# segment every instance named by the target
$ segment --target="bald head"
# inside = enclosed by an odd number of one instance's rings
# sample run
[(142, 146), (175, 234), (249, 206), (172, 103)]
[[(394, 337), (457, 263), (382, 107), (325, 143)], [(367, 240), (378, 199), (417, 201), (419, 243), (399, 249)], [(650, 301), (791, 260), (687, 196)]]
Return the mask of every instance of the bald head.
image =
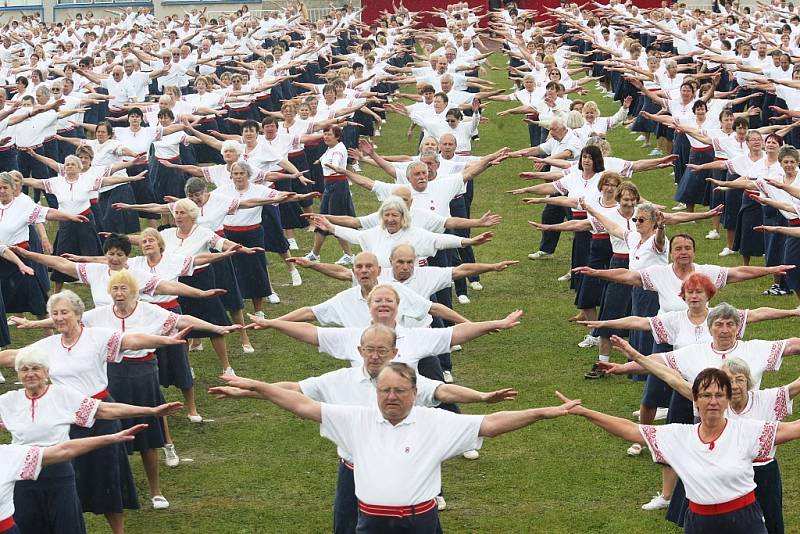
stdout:
[(390, 256), (390, 262), (392, 269), (393, 276), (398, 282), (403, 282), (409, 279), (413, 275), (417, 259), (414, 247), (405, 243), (395, 246), (392, 250)]
[(391, 194), (400, 198), (406, 203), (406, 205), (410, 207), (412, 196), (411, 190), (407, 187), (403, 186), (399, 186), (392, 189)]

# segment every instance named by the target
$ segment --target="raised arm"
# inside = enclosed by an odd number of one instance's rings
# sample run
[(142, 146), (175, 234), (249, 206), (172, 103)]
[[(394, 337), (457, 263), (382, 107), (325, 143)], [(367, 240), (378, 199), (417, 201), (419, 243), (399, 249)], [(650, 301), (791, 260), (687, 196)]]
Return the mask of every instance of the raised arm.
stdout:
[(317, 346), (319, 345), (318, 332), (318, 327), (305, 322), (296, 322), (273, 319), (265, 319), (249, 314), (247, 315), (252, 322), (252, 326), (256, 329), (264, 329), (271, 328), (288, 336), (306, 343)]
[(272, 402), (273, 404), (302, 418), (321, 422), (321, 404), (298, 392), (271, 384), (241, 377), (225, 376), (220, 377), (227, 382), (229, 386), (213, 387), (208, 390), (210, 394), (218, 398), (230, 398), (241, 397), (234, 390), (240, 390), (254, 393), (255, 397)]
[(14, 246), (9, 248), (17, 255), (36, 262), (44, 266), (57, 271), (74, 278), (78, 278), (78, 264), (59, 256), (47, 255), (30, 251), (19, 247)]
[(622, 268), (616, 269), (595, 269), (588, 267), (578, 267), (573, 269), (573, 273), (600, 278), (608, 281), (640, 287), (642, 286), (642, 280), (639, 272), (637, 271)]

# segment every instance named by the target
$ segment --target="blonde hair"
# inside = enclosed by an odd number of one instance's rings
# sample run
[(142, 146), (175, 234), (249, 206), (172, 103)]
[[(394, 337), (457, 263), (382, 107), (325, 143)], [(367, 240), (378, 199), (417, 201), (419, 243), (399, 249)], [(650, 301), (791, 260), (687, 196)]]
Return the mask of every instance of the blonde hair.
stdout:
[(110, 295), (113, 285), (126, 285), (133, 293), (138, 295), (139, 289), (139, 285), (136, 279), (130, 271), (126, 269), (123, 269), (112, 274), (109, 279), (107, 285), (107, 291)]
[(388, 284), (379, 284), (372, 289), (367, 297), (367, 301), (368, 305), (371, 305), (375, 294), (378, 290), (386, 289), (392, 292), (395, 298), (395, 302), (399, 305), (400, 301), (400, 296), (397, 290), (392, 286)]
[(163, 253), (165, 250), (165, 243), (163, 238), (159, 231), (152, 227), (148, 227), (140, 233), (140, 238), (149, 237), (155, 238), (158, 244), (160, 252)]

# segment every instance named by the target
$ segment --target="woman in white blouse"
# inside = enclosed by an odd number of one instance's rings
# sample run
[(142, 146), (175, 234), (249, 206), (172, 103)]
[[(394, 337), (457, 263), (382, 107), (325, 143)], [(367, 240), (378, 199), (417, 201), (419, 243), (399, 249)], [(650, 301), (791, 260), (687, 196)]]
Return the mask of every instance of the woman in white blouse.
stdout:
[(362, 250), (374, 253), (382, 267), (389, 268), (391, 251), (397, 244), (407, 243), (413, 246), (420, 262), (426, 263), (428, 257), (435, 256), (438, 250), (477, 246), (492, 240), (493, 234), (489, 231), (472, 238), (464, 238), (455, 235), (434, 233), (411, 225), (410, 214), (405, 202), (399, 197), (391, 196), (383, 202), (379, 210), (381, 226), (361, 231), (332, 224), (323, 215), (311, 215), (310, 218), (319, 229), (334, 234), (336, 237), (361, 246)]

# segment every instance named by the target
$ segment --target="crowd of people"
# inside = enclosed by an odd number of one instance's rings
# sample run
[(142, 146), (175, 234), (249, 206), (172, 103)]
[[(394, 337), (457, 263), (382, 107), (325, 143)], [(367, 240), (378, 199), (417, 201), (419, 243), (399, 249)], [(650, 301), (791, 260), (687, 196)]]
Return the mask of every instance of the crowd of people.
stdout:
[[(201, 8), (159, 20), (145, 7), (46, 23), (36, 14), (4, 23), (0, 56), (0, 249), (0, 367), (13, 368), (22, 387), (0, 395), (0, 426), (11, 434), (11, 445), (0, 445), (0, 533), (85, 532), (84, 511), (104, 515), (113, 533), (125, 532), (124, 512), (140, 506), (128, 456), (137, 451), (141, 457), (152, 509), (170, 508), (158, 469), (181, 465), (167, 418), (185, 409), (190, 423), (201, 423), (189, 354), (211, 344), (225, 383), (207, 391), (218, 399), (259, 398), (320, 425), (320, 435), (336, 444), (339, 463), (331, 529), (337, 533), (441, 532), (442, 461), (457, 456), (477, 460), (483, 439), (515, 431), (541, 420), (576, 415), (627, 441), (631, 457), (647, 449), (661, 469), (661, 489), (642, 509), (662, 510), (687, 532), (784, 533), (778, 445), (800, 438), (800, 423), (787, 423), (800, 382), (761, 390), (762, 373), (780, 370), (782, 358), (800, 353), (800, 338), (743, 341), (748, 323), (800, 317), (789, 296), (800, 288), (800, 187), (794, 184), (800, 162), (798, 123), (800, 11), (779, 1), (752, 9), (723, 1), (712, 11), (665, 5), (652, 9), (613, 1), (527, 11), (511, 3), (491, 12), (460, 4), (414, 13), (401, 4), (372, 23), (361, 22), (361, 10), (346, 5), (313, 22), (302, 2), (277, 10), (213, 14)], [(484, 289), (481, 275), (515, 268), (516, 260), (479, 263), (475, 248), (495, 239), (491, 228), (504, 222), (499, 213), (471, 211), (476, 194), (497, 204), (507, 193), (480, 183), (482, 173), (528, 157), (533, 166), (520, 177), (543, 182), (507, 192), (544, 211), (517, 235), (541, 232), (541, 242), (528, 256), (535, 268), (556, 255), (561, 232), (571, 233), (571, 270), (558, 279), (574, 289), (575, 322), (589, 330), (579, 347), (598, 349), (586, 379), (624, 375), (645, 385), (635, 422), (592, 410), (558, 392), (559, 405), (465, 416), (458, 405), (515, 400), (514, 388), (479, 391), (456, 384), (452, 354), (479, 336), (520, 326), (522, 309), (488, 321), (470, 321), (452, 307)], [(267, 382), (235, 375), (229, 352), (257, 353), (250, 335), (265, 328), (347, 363), (329, 374)], [(301, 268), (342, 282), (342, 291), (279, 316), (264, 305), (281, 303), (270, 275), (268, 255), (277, 254), (294, 288), (305, 284)], [(786, 298), (775, 306), (744, 309), (713, 300), (726, 285), (769, 276), (764, 295)], [(643, 198), (632, 176), (655, 169), (673, 169), (675, 206), (662, 206)], [(383, 124), (406, 119), (417, 150), (407, 154), (378, 153)], [(482, 123), (525, 120), (528, 139), (487, 139), (497, 150), (477, 155)], [(631, 161), (613, 156), (608, 133), (616, 127), (648, 148), (650, 157)], [(696, 251), (724, 240), (719, 256), (740, 255), (741, 267), (695, 264)], [(595, 86), (600, 98), (618, 101), (618, 112), (601, 117), (599, 101), (582, 98)], [(702, 244), (680, 228), (696, 222), (710, 225)], [(506, 55), (508, 82), (492, 82), (487, 75)], [(338, 241), (335, 263), (320, 261), (329, 236)], [(374, 193), (375, 201), (354, 202), (352, 185)], [(167, 402), (162, 388), (178, 387), (184, 402)], [(17, 329), (36, 331), (37, 342), (22, 346)], [(309, 252), (300, 252), (305, 231), (314, 233)], [(65, 284), (88, 285), (88, 292), (65, 289)], [(492, 115), (490, 102), (511, 102)]]

